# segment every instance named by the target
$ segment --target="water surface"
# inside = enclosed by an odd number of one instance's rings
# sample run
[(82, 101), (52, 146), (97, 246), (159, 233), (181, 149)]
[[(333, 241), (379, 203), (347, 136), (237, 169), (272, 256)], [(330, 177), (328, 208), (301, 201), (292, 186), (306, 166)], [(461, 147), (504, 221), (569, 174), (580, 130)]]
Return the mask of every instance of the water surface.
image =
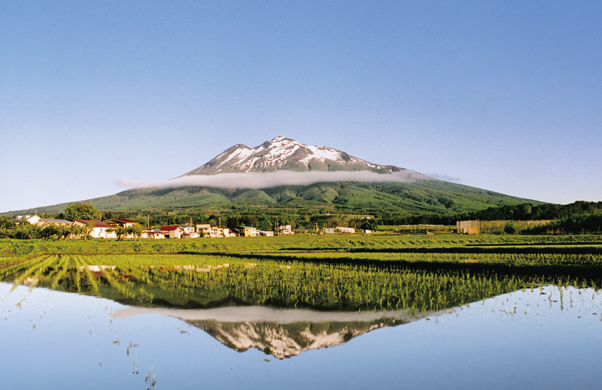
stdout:
[(599, 351), (602, 346), (602, 297), (592, 289), (545, 287), (511, 293), (439, 312), (313, 312), (309, 310), (282, 310), (258, 307), (230, 307), (215, 309), (185, 310), (131, 307), (106, 299), (24, 286), (0, 283), (0, 368), (3, 389), (68, 389), (72, 388), (117, 389), (153, 388), (169, 389), (230, 388), (299, 388), (335, 389), (388, 388), (599, 388), (598, 370), (602, 362)]

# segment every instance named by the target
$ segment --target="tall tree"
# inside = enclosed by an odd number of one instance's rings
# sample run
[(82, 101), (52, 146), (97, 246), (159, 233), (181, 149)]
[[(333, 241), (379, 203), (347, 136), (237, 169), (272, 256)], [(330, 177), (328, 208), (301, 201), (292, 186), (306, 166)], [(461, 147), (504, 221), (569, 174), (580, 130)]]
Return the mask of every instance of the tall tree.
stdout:
[(101, 213), (91, 204), (80, 203), (78, 204), (74, 204), (67, 206), (64, 213), (65, 219), (72, 221), (79, 219), (82, 220), (99, 220), (101, 217)]

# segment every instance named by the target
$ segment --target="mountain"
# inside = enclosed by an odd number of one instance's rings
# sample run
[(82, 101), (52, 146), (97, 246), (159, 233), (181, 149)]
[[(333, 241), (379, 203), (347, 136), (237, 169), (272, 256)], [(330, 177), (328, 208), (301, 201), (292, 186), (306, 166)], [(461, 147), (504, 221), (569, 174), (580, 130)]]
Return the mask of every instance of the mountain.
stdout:
[[(538, 202), (435, 179), (407, 169), (389, 165), (374, 164), (332, 148), (306, 145), (284, 137), (277, 137), (254, 148), (243, 145), (235, 145), (200, 167), (156, 187), (133, 188), (114, 195), (78, 201), (91, 204), (103, 211), (165, 210), (198, 208), (213, 209), (229, 208), (233, 206), (300, 207), (329, 206), (348, 210), (387, 210), (395, 212), (421, 213), (425, 212), (445, 214), (479, 211), (490, 207)], [(256, 182), (257, 177), (245, 174), (284, 177), (320, 177), (316, 180), (302, 184), (281, 184), (281, 180), (261, 188), (237, 188), (231, 185), (235, 178), (250, 177)], [(56, 213), (63, 212), (66, 206), (75, 202), (11, 212), (7, 214)], [(228, 182), (231, 188), (223, 188), (219, 185), (209, 185), (211, 178), (223, 183)]]
[(404, 171), (406, 169), (388, 165), (379, 165), (351, 156), (344, 152), (328, 147), (304, 145), (294, 140), (279, 136), (254, 148), (250, 148), (245, 145), (238, 144), (228, 149), (204, 165), (189, 172), (182, 176), (199, 175), (211, 175), (229, 173), (271, 172), (279, 170), (284, 170), (304, 172), (311, 171), (370, 171), (378, 173), (388, 173)]

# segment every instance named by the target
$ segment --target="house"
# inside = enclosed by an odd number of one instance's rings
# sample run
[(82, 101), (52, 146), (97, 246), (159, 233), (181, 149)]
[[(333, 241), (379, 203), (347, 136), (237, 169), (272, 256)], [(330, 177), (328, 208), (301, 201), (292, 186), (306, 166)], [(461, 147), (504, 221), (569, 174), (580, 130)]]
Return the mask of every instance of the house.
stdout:
[(262, 236), (271, 237), (275, 236), (273, 231), (265, 231), (261, 230), (257, 232)]
[(138, 224), (138, 223), (139, 222), (130, 220), (124, 219), (110, 219), (105, 222), (115, 227), (121, 227), (126, 228), (131, 227)]
[(84, 227), (88, 225), (92, 225), (92, 229), (89, 234), (90, 237), (97, 238), (117, 238), (115, 232), (107, 232), (108, 229), (112, 229), (114, 227), (104, 222), (89, 220), (75, 220), (73, 223), (74, 226), (79, 226)]
[(141, 238), (158, 239), (164, 239), (165, 237), (165, 233), (160, 230), (156, 229), (149, 228), (144, 230), (141, 235)]
[(291, 226), (292, 225), (283, 225), (278, 228), (278, 234), (281, 235), (291, 235), (295, 233), (292, 229)]
[(200, 234), (195, 231), (195, 227), (194, 226), (186, 225), (180, 225), (179, 227), (182, 231), (182, 238), (199, 238)]
[(211, 231), (211, 225), (209, 224), (197, 224), (196, 227), (196, 232), (200, 234), (202, 234), (203, 237), (210, 237)]
[(164, 233), (166, 238), (181, 238), (183, 233), (185, 233), (180, 228), (178, 225), (172, 225), (168, 226), (161, 226), (160, 230), (163, 234)]
[(355, 229), (354, 228), (344, 227), (337, 227), (336, 229), (341, 233), (355, 233)]
[(335, 229), (333, 228), (324, 228), (324, 233), (327, 234), (333, 234), (335, 233)]
[(225, 237), (233, 237), (233, 233), (231, 233), (229, 228), (219, 227), (221, 226), (215, 226), (207, 224), (197, 224), (196, 229), (197, 233), (201, 234), (205, 237), (209, 237), (213, 238), (220, 237), (218, 238)]
[(37, 224), (41, 218), (39, 216), (35, 215), (18, 215), (10, 221), (17, 223), (24, 222), (22, 221), (28, 222), (33, 225)]
[(461, 234), (479, 234), (481, 229), (480, 222), (481, 221), (475, 220), (470, 220), (468, 221), (457, 221), (457, 232)]
[(255, 237), (258, 235), (257, 231), (255, 227), (242, 226), (240, 227), (239, 228), (239, 232), (240, 236), (245, 237)]
[(37, 223), (37, 225), (43, 227), (51, 225), (65, 226), (69, 226), (72, 225), (72, 222), (67, 220), (61, 219), (40, 219)]

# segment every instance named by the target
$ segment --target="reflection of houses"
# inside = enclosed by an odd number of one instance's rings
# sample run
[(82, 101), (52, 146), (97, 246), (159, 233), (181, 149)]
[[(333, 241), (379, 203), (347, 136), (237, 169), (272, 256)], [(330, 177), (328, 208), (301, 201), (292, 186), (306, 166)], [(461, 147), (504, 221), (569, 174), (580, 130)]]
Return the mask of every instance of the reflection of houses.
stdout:
[(218, 238), (227, 237), (232, 237), (234, 233), (231, 233), (229, 228), (222, 227), (218, 226), (214, 226), (209, 224), (196, 224), (196, 232), (204, 237)]
[(292, 230), (291, 225), (283, 225), (279, 227), (278, 232), (279, 235), (290, 235), (294, 234), (294, 231)]
[(354, 228), (344, 227), (338, 227), (336, 228), (339, 232), (344, 233), (355, 233), (355, 229)]
[(23, 222), (28, 222), (33, 225), (37, 224), (40, 219), (41, 219), (39, 216), (35, 215), (18, 215), (10, 221), (18, 223)]
[(50, 225), (65, 226), (71, 226), (72, 222), (67, 220), (61, 219), (40, 219), (37, 224), (38, 226), (45, 227)]
[(104, 222), (99, 221), (85, 220), (75, 220), (72, 224), (76, 226), (85, 227), (89, 224), (93, 226), (92, 230), (90, 231), (89, 236), (96, 238), (117, 238), (115, 232), (108, 233), (107, 230), (113, 228), (112, 226)]
[(160, 230), (164, 234), (166, 238), (181, 238), (184, 231), (177, 225), (173, 225), (169, 226), (161, 226)]

